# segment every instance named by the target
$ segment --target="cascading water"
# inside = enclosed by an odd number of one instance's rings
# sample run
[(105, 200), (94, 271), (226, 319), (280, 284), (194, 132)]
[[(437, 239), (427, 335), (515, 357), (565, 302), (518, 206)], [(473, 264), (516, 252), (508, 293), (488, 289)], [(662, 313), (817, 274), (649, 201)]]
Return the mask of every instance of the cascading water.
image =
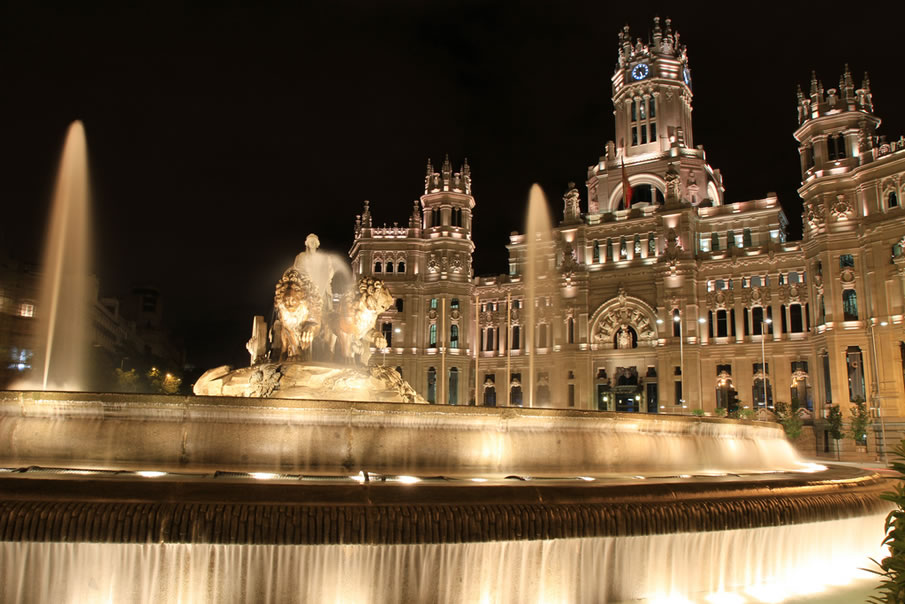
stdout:
[[(527, 320), (526, 341), (528, 353), (528, 407), (535, 407), (535, 360), (536, 350), (538, 287), (539, 276), (546, 272), (539, 264), (543, 258), (543, 254), (549, 250), (552, 240), (552, 224), (545, 196), (541, 187), (536, 182), (530, 189), (525, 235), (526, 241), (525, 285), (527, 312)], [(555, 300), (557, 296), (551, 296)]]
[(84, 362), (88, 352), (89, 256), (89, 207), (90, 193), (85, 132), (81, 121), (74, 121), (68, 129), (59, 168), (46, 239), (42, 268), (42, 277), (38, 300), (38, 342), (42, 348), (38, 355), (41, 374), (18, 388), (40, 388), (44, 390), (81, 390), (84, 386)]

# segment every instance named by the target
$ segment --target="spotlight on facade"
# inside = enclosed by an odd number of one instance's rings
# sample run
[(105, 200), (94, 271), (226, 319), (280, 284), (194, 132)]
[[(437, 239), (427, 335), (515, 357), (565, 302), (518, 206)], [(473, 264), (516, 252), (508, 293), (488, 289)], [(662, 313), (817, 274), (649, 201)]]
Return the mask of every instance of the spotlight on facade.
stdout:
[(884, 327), (888, 325), (888, 322), (886, 321), (881, 321), (880, 324), (880, 326)]
[(703, 325), (704, 324), (708, 321), (704, 318), (702, 317), (698, 319), (698, 322)]
[(680, 320), (680, 319), (679, 315), (674, 315), (673, 320), (678, 323)]
[(664, 322), (662, 318), (657, 318), (656, 321), (657, 324), (663, 324)]

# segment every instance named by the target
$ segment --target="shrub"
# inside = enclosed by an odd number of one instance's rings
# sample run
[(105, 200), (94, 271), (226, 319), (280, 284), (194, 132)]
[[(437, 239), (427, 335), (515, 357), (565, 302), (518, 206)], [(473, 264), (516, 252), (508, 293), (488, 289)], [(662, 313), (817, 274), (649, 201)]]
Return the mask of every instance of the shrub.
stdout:
[(699, 417), (703, 417), (705, 414), (704, 410), (700, 408), (697, 408), (692, 410), (692, 414), (695, 416)]

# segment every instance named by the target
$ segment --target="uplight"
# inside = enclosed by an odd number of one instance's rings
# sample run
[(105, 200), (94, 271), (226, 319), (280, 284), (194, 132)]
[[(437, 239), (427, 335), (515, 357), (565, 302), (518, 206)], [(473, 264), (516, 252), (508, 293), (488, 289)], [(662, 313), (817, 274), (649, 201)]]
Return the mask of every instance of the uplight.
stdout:
[(420, 478), (412, 476), (398, 476), (397, 479), (400, 482), (404, 484), (414, 484), (420, 482), (421, 480)]
[(475, 477), (477, 478), (471, 478), (470, 480), (473, 482), (479, 483), (483, 483), (487, 482), (487, 479), (485, 478)]
[(594, 481), (595, 479), (596, 478), (585, 476), (580, 476), (578, 477), (580, 480), (587, 481)]
[(135, 473), (140, 477), (150, 478), (155, 478), (163, 476), (167, 473), (166, 472), (160, 471), (140, 471)]
[(261, 472), (253, 472), (248, 475), (257, 480), (269, 480), (277, 478), (280, 475), (275, 473)]

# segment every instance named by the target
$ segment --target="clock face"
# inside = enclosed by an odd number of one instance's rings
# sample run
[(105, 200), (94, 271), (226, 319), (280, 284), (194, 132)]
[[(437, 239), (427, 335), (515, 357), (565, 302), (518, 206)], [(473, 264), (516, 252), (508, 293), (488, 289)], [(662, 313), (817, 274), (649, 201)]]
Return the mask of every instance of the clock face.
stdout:
[(642, 80), (646, 78), (649, 74), (649, 69), (648, 65), (642, 63), (637, 65), (632, 69), (631, 73), (633, 80)]
[(683, 78), (686, 85), (690, 85), (691, 80), (690, 71), (686, 66), (683, 71)]

